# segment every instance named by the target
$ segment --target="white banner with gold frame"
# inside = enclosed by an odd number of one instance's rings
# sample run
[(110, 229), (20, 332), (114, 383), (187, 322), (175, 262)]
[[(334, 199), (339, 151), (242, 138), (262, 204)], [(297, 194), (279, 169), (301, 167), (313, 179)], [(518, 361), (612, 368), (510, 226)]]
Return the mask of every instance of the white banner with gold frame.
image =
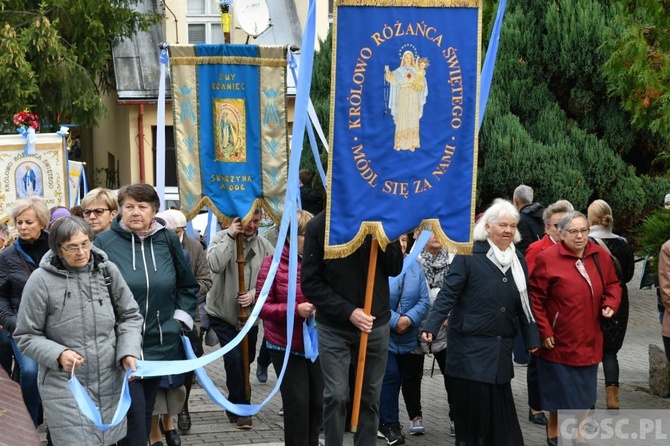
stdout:
[(48, 207), (59, 206), (68, 206), (68, 186), (69, 176), (66, 168), (67, 162), (63, 141), (63, 137), (55, 133), (41, 134), (37, 133), (36, 153), (28, 155), (24, 154), (26, 143), (25, 138), (20, 135), (0, 135), (0, 223), (10, 220), (11, 208), (18, 199), (30, 196), (40, 196), (45, 200)]

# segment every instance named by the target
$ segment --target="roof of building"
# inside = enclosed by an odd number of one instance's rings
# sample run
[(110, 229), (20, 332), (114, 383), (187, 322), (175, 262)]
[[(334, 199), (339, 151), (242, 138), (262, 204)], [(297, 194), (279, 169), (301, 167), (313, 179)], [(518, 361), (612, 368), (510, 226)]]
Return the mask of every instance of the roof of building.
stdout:
[[(160, 75), (160, 68), (159, 59), (161, 43), (165, 41), (163, 26), (157, 25), (145, 32), (139, 32), (132, 37), (125, 39), (113, 48), (113, 61), (114, 65), (118, 98), (119, 102), (154, 102), (158, 99)], [(289, 45), (300, 47), (302, 32), (294, 0), (273, 0), (267, 2), (270, 15), (270, 27), (254, 39), (250, 37), (250, 43), (254, 43), (266, 45)], [(146, 13), (157, 12), (156, 1), (145, 1), (137, 4), (135, 10)], [(295, 84), (290, 72), (287, 77), (288, 95), (295, 94)], [(166, 93), (166, 98), (171, 98), (168, 86)], [(166, 85), (170, 84), (168, 71)]]

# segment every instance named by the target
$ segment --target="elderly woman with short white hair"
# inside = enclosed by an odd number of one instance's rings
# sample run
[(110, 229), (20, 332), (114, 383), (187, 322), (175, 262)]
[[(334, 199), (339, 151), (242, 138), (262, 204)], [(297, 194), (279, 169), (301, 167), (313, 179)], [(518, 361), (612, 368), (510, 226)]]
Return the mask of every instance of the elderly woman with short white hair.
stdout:
[(453, 261), (424, 327), (423, 337), (428, 343), (433, 340), (444, 320), (448, 318), (447, 338), (448, 342), (445, 366), (445, 380), (451, 401), (456, 433), (456, 444), (486, 446), (519, 446), (524, 444), (515, 406), (510, 383), (514, 375), (512, 361), (512, 349), (516, 332), (520, 327), (527, 350), (534, 351), (540, 346), (539, 338), (528, 294), (527, 269), (523, 254), (515, 249), (514, 242), (519, 240), (517, 229), (519, 214), (515, 206), (505, 200), (496, 200), (475, 226), (472, 255), (457, 255)]

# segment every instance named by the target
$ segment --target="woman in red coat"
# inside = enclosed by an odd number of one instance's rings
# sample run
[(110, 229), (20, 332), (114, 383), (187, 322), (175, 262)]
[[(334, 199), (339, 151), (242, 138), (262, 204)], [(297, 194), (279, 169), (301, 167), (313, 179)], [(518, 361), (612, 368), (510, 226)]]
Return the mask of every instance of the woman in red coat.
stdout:
[[(285, 445), (290, 446), (318, 446), (323, 407), (323, 378), (318, 358), (313, 362), (305, 356), (303, 337), (303, 321), (314, 313), (315, 308), (302, 293), (300, 282), (304, 235), (308, 221), (314, 216), (306, 211), (298, 211), (298, 253), (295, 318), (289, 358), (283, 380), (280, 387), (284, 412)], [(277, 377), (281, 372), (287, 345), (287, 310), (289, 271), (289, 239), (284, 246), (274, 281), (259, 316), (264, 320), (264, 333), (267, 346)], [(258, 276), (256, 290), (260, 291), (266, 280), (272, 261), (272, 255), (265, 258)]]
[[(530, 289), (533, 308), (542, 344), (537, 362), (542, 409), (550, 412), (547, 434), (547, 445), (556, 445), (558, 434), (557, 411), (567, 409), (585, 411), (580, 419), (580, 429), (589, 409), (596, 403), (597, 371), (603, 355), (603, 337), (600, 326), (601, 318), (610, 319), (618, 309), (621, 299), (621, 288), (612, 260), (607, 252), (589, 239), (589, 227), (586, 217), (579, 212), (573, 211), (565, 213), (558, 225), (562, 240), (556, 247), (545, 250), (538, 255), (530, 281)], [(579, 428), (575, 434), (574, 444), (587, 444)]]

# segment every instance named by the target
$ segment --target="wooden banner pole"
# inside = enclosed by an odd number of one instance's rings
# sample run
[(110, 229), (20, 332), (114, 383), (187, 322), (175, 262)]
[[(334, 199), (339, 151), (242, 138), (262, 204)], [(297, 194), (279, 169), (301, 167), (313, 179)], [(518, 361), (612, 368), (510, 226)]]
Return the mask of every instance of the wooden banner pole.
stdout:
[[(238, 279), (239, 287), (238, 296), (246, 293), (244, 269), (245, 265), (244, 248), (244, 233), (238, 233), (236, 239), (238, 274)], [(243, 370), (244, 385), (245, 397), (250, 403), (251, 393), (249, 377), (250, 371), (248, 336), (245, 336), (242, 341), (241, 346), (241, 351)], [(238, 315), (241, 327), (244, 327), (249, 317), (248, 308), (240, 305)]]
[[(351, 418), (351, 431), (356, 433), (358, 422), (365, 366), (368, 338), (368, 332), (361, 332), (358, 357), (357, 368)], [(369, 261), (364, 308), (365, 314), (370, 315), (372, 304), (377, 261), (378, 250), (379, 246), (377, 240), (373, 239), (371, 244), (371, 248)]]

